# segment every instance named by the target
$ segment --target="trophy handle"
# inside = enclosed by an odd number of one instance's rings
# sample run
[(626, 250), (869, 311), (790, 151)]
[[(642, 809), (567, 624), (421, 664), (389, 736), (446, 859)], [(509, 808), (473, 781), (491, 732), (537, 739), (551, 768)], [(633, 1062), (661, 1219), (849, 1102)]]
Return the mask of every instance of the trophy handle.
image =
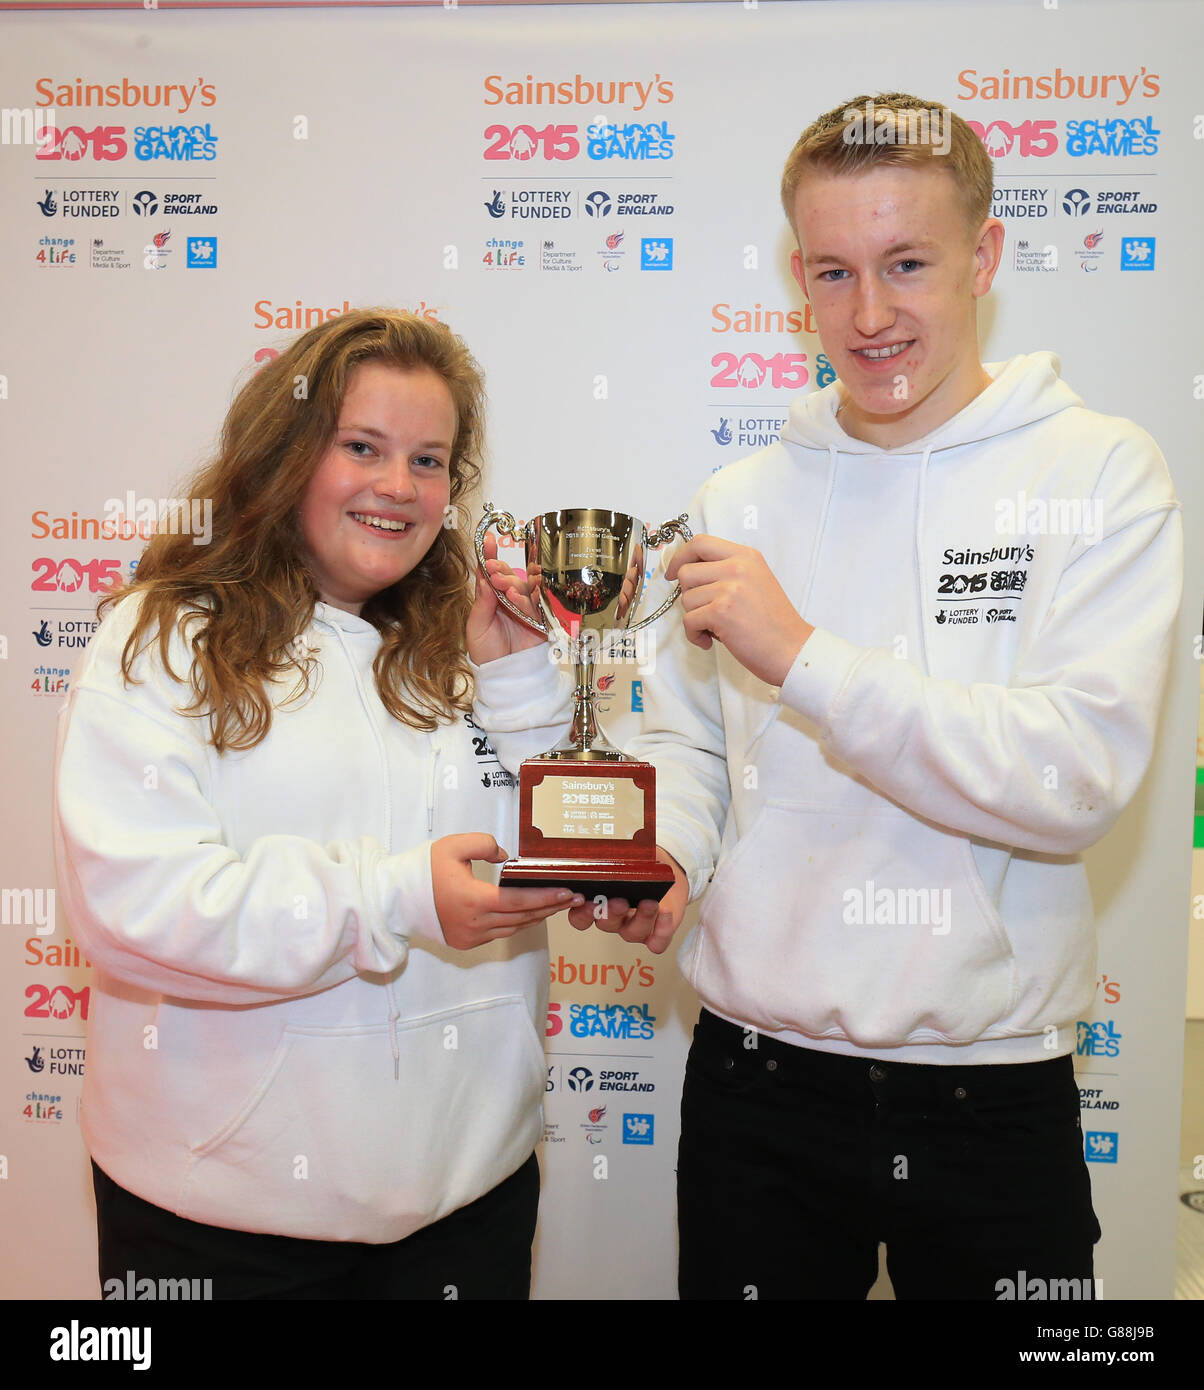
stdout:
[[(495, 510), (492, 503), (486, 502), (485, 514), (475, 532), (475, 549), (480, 573), (488, 580), (483, 542), (490, 527), (496, 524), (498, 532), (523, 545), (527, 539), (525, 526), (517, 524), (512, 514)], [(495, 589), (495, 596), (504, 609), (529, 628), (546, 637), (550, 636), (548, 628), (541, 622), (536, 621), (516, 607), (506, 596)]]
[[(684, 513), (651, 532), (645, 526), (644, 535), (645, 544), (651, 549), (657, 549), (666, 544), (676, 535), (686, 542), (692, 539), (692, 533), (688, 525), (688, 513)], [(633, 632), (650, 624), (658, 619), (670, 609), (681, 593), (681, 588), (679, 583), (672, 593), (654, 613), (627, 628), (624, 632)]]

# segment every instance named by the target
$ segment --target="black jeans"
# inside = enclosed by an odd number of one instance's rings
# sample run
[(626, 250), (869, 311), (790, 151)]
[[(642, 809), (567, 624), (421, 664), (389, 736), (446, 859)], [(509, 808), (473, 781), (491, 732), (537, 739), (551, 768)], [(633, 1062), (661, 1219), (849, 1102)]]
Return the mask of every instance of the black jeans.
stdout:
[(520, 1300), (529, 1299), (532, 1245), (541, 1183), (534, 1153), (521, 1168), (484, 1196), (404, 1239), (384, 1245), (306, 1239), (226, 1229), (189, 1221), (130, 1194), (92, 1163), (97, 1210), (102, 1299), (107, 1281), (117, 1279), (125, 1289), (127, 1270), (136, 1278), (211, 1280), (213, 1299), (475, 1299)]
[(833, 1055), (752, 1034), (756, 1048), (745, 1047), (746, 1032), (703, 1010), (687, 1062), (678, 1173), (680, 1250), (679, 1285), (682, 1299), (863, 1299), (877, 1277), (879, 1242), (886, 1242), (888, 1271), (897, 1299), (998, 1299), (1003, 1297), (1092, 1298), (1093, 1244), (1100, 1238), (1083, 1151), (1078, 1092), (1069, 1055), (1035, 1063), (977, 1066), (920, 1065)]

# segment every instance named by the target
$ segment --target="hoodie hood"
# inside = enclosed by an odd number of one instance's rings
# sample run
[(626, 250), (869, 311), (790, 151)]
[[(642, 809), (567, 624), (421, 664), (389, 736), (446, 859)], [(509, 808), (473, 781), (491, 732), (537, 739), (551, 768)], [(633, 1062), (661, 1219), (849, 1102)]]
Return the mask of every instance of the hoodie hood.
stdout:
[(961, 411), (924, 436), (890, 450), (848, 435), (838, 421), (837, 412), (848, 399), (845, 386), (838, 380), (820, 390), (798, 397), (792, 404), (781, 437), (785, 443), (847, 454), (893, 455), (928, 453), (984, 440), (1030, 424), (1067, 409), (1084, 405), (1080, 397), (1060, 379), (1060, 361), (1055, 354), (1045, 351), (1017, 356), (1001, 363), (983, 364), (993, 382)]

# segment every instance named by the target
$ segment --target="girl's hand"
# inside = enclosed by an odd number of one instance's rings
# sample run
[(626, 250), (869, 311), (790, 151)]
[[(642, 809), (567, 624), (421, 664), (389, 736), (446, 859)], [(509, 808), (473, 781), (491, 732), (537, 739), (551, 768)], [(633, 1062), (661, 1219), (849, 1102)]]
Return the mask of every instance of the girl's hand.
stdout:
[(446, 836), (431, 844), (431, 861), (435, 906), (446, 942), (457, 950), (469, 950), (493, 940), (506, 938), (562, 909), (583, 904), (584, 898), (565, 889), (502, 887), (475, 879), (471, 870), (473, 860), (499, 864), (509, 857), (492, 836), (481, 832)]
[(469, 657), (478, 666), (547, 641), (546, 637), (517, 621), (498, 602), (495, 591), (503, 592), (516, 607), (538, 622), (537, 604), (532, 597), (538, 586), (538, 566), (532, 566), (530, 576), (524, 580), (510, 566), (497, 559), (497, 539), (489, 533), (484, 539), (488, 581), (477, 573), (476, 600), (470, 613), (466, 629), (466, 643)]

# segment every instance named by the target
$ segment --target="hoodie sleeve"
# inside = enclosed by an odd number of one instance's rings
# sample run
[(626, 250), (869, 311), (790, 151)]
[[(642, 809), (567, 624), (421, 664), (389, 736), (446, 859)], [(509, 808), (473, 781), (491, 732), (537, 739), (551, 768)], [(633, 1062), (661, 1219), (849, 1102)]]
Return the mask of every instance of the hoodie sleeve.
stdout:
[[(624, 752), (653, 764), (656, 770), (656, 842), (679, 863), (687, 878), (691, 902), (701, 896), (715, 870), (731, 797), (717, 661), (718, 647), (704, 650), (688, 641), (678, 602), (649, 630), (655, 640), (647, 677), (641, 683), (643, 711), (638, 735), (625, 741)], [(688, 515), (700, 519), (696, 532), (709, 530), (707, 507), (709, 490), (706, 486), (691, 500)], [(660, 559), (658, 583), (674, 552), (668, 550)]]
[(1114, 507), (1128, 516), (1094, 545), (1082, 545), (1064, 569), (1040, 627), (1020, 651), (1008, 686), (934, 678), (883, 649), (861, 649), (820, 628), (804, 644), (781, 689), (782, 702), (818, 722), (823, 748), (909, 810), (952, 830), (1019, 849), (1056, 854), (1076, 854), (1103, 837), (1135, 792), (1149, 763), (1182, 585), (1182, 523), (1161, 456), (1152, 445), (1143, 460), (1120, 456), (1112, 462), (1130, 496), (1118, 502), (1115, 486), (1108, 490)]
[[(237, 1004), (271, 1001), (324, 989), (362, 972), (391, 972), (406, 959), (409, 933), (438, 934), (427, 843), (393, 856), (368, 836), (324, 845), (295, 835), (261, 836), (241, 855), (224, 843), (219, 815), (207, 796), (213, 750), (206, 740), (208, 721), (179, 714), (175, 706), (188, 701), (188, 687), (173, 683), (148, 652), (137, 660), (138, 684), (124, 685), (119, 660), (131, 624), (117, 610), (100, 626), (60, 716), (54, 782), (54, 847), (60, 897), (74, 931), (92, 961), (107, 973), (138, 987), (178, 998)], [(189, 669), (184, 647), (172, 642), (175, 671)]]
[(492, 742), (504, 767), (516, 774), (523, 760), (535, 757), (555, 745), (570, 724), (572, 708), (572, 679), (550, 659), (551, 648), (545, 642), (480, 666), (470, 663), (474, 680), (474, 720)]
[(653, 763), (656, 769), (656, 843), (674, 857), (688, 878), (691, 902), (703, 893), (714, 871), (731, 797), (715, 650), (705, 651), (688, 642), (680, 613), (671, 611), (663, 621), (663, 633), (656, 647), (654, 671), (642, 683), (644, 714), (639, 735), (626, 741), (625, 752)]

